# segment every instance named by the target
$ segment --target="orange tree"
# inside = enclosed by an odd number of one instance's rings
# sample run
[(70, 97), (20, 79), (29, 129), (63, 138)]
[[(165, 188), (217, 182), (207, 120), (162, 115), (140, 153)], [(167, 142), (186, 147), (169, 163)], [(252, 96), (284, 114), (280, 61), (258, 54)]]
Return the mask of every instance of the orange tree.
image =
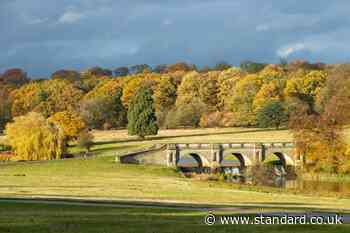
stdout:
[(48, 120), (48, 121), (56, 124), (57, 125), (62, 129), (65, 136), (67, 140), (77, 138), (80, 132), (84, 130), (86, 126), (84, 121), (82, 117), (78, 114), (67, 111), (62, 111), (64, 112), (58, 112), (51, 116)]

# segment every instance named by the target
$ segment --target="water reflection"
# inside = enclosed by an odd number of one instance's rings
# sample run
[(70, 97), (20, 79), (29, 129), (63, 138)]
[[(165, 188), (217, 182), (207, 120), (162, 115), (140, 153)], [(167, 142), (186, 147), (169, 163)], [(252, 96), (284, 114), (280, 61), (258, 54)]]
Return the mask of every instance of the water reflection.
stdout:
[(350, 182), (336, 182), (317, 180), (305, 180), (300, 177), (296, 176), (294, 172), (290, 171), (283, 171), (283, 168), (279, 167), (258, 167), (250, 170), (238, 169), (239, 168), (231, 169), (226, 169), (222, 171), (225, 176), (225, 180), (232, 183), (246, 184), (260, 186), (264, 186), (301, 191), (308, 193), (339, 193), (346, 196), (350, 196)]
[[(283, 165), (276, 163), (264, 164), (259, 166), (249, 167), (243, 167), (231, 161), (230, 163), (223, 163), (224, 166), (213, 170), (212, 168), (206, 167), (200, 167), (196, 164), (186, 164), (179, 168), (185, 174), (207, 174), (209, 176), (213, 175), (222, 181), (222, 178), (228, 182), (233, 183), (244, 184), (258, 186), (265, 186), (293, 190), (302, 193), (325, 193), (333, 195), (338, 193), (346, 197), (350, 197), (350, 182), (334, 182), (318, 180), (306, 180), (301, 177), (298, 177), (295, 172), (293, 167), (284, 167)], [(191, 175), (187, 176), (190, 177), (194, 177)]]

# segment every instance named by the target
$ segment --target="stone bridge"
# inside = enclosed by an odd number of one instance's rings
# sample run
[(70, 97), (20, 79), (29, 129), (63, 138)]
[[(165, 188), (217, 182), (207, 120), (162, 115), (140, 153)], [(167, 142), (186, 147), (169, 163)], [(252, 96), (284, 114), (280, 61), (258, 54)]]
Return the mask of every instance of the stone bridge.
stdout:
[(269, 156), (274, 155), (278, 157), (281, 163), (285, 168), (290, 167), (295, 167), (301, 165), (301, 156), (297, 154), (293, 143), (289, 142), (276, 142), (272, 143), (238, 143), (216, 144), (168, 144), (166, 150), (167, 167), (178, 167), (179, 161), (185, 157), (191, 157), (196, 160), (198, 167), (205, 168), (218, 168), (223, 166), (223, 161), (229, 157), (238, 159), (241, 168), (253, 166), (268, 160)]

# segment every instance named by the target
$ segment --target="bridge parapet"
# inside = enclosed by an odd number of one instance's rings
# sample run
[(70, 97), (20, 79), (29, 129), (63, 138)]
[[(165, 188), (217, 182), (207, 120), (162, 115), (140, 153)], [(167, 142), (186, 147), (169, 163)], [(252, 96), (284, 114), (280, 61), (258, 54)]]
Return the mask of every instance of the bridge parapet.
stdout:
[(187, 155), (196, 156), (196, 160), (201, 160), (202, 165), (213, 167), (218, 167), (225, 157), (229, 155), (239, 156), (243, 160), (244, 158), (246, 165), (251, 165), (263, 162), (271, 154), (276, 154), (286, 166), (292, 164), (297, 164), (298, 157), (295, 155), (294, 142), (260, 142), (256, 143), (252, 142), (234, 142), (230, 143), (215, 143), (211, 144), (207, 143), (188, 143), (168, 144), (168, 166), (177, 166), (177, 164), (182, 157)]
[(261, 144), (265, 147), (276, 148), (294, 148), (294, 143), (292, 142), (272, 142), (268, 143), (263, 143)]
[(182, 149), (205, 149), (216, 148), (214, 149), (220, 148), (224, 148), (222, 149), (229, 148), (255, 148), (259, 147), (274, 148), (294, 148), (294, 143), (292, 142), (261, 142), (257, 143), (249, 142), (250, 143), (244, 142), (236, 142), (232, 143), (211, 143), (213, 144), (205, 143), (180, 143), (168, 144), (168, 149), (177, 149), (175, 148)]

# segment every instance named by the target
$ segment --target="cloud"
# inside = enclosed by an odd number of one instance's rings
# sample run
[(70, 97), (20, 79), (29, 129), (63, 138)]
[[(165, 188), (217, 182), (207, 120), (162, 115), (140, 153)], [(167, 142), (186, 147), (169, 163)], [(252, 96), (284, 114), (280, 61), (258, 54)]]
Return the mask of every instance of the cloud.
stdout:
[(307, 50), (308, 49), (306, 45), (303, 43), (297, 43), (289, 45), (283, 47), (279, 49), (278, 48), (277, 55), (280, 57), (286, 58), (287, 57), (294, 53), (298, 52), (299, 51)]
[[(9, 67), (18, 66), (28, 71), (29, 75), (47, 75), (56, 69), (68, 67), (78, 69), (97, 65), (108, 67), (146, 63), (152, 65), (183, 60), (202, 66), (206, 64), (213, 65), (221, 60), (237, 65), (243, 60), (252, 60), (260, 62), (277, 62), (280, 56), (327, 62), (349, 61), (350, 47), (348, 42), (350, 38), (348, 10), (350, 6), (350, 1), (344, 0), (335, 1), (319, 0), (309, 0), (301, 4), (293, 0), (278, 1), (274, 0), (261, 1), (257, 0), (222, 0), (218, 1), (206, 0), (135, 0), (131, 1), (115, 0), (59, 0), (53, 1), (31, 0), (22, 1), (0, 0), (0, 52), (0, 71)], [(74, 30), (64, 25), (74, 25)]]
[(163, 20), (162, 24), (166, 26), (168, 26), (172, 24), (173, 24), (172, 20), (168, 19), (164, 19), (166, 20)]
[(35, 19), (31, 19), (25, 22), (28, 23), (26, 24), (33, 25), (40, 24), (45, 22), (48, 21), (48, 18), (33, 18)]
[(58, 19), (58, 23), (66, 24), (71, 24), (76, 22), (80, 20), (86, 16), (82, 13), (74, 10), (68, 10)]
[(256, 27), (256, 31), (260, 32), (267, 31), (270, 29), (270, 26), (265, 24), (260, 24), (262, 25), (257, 25)]

